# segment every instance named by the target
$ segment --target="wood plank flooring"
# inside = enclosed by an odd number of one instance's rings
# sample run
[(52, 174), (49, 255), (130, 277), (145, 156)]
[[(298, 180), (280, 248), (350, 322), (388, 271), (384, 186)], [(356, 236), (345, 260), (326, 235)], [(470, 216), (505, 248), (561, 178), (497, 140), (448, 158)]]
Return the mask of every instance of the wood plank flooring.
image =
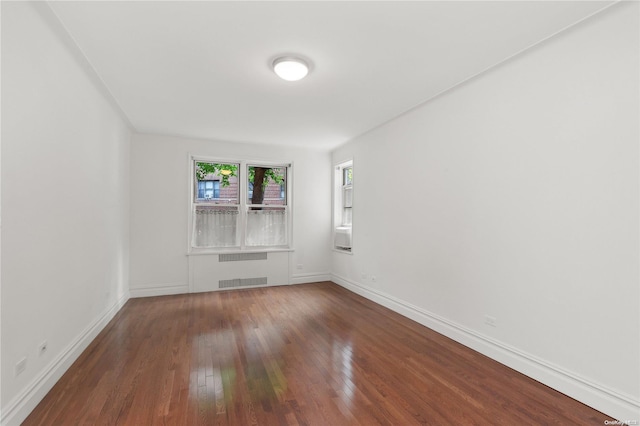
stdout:
[(344, 425), (547, 425), (602, 425), (610, 418), (420, 325), (329, 282), (311, 284), (138, 299), (131, 299), (27, 418), (23, 425)]

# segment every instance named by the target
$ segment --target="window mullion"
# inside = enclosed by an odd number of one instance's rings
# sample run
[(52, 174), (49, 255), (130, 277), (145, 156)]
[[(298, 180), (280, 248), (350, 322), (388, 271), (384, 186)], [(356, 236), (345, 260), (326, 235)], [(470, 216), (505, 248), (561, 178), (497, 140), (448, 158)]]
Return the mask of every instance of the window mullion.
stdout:
[(248, 167), (246, 162), (242, 160), (240, 167), (240, 183), (239, 187), (240, 191), (240, 227), (241, 231), (240, 240), (240, 245), (242, 250), (246, 249), (247, 218), (247, 214), (248, 206), (247, 208), (248, 180)]

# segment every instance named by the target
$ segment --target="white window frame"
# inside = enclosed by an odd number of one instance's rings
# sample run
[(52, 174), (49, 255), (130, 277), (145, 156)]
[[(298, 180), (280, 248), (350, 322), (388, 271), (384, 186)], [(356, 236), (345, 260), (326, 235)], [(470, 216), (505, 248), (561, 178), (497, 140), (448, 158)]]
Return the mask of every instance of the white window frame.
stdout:
[[(240, 252), (269, 252), (292, 251), (293, 237), (292, 231), (293, 227), (293, 199), (292, 192), (293, 163), (289, 161), (241, 160), (217, 157), (194, 155), (189, 154), (189, 180), (188, 185), (189, 191), (187, 249), (187, 255), (201, 255)], [(194, 186), (195, 167), (196, 162), (218, 163), (225, 164), (238, 164), (239, 204), (237, 204), (239, 211), (240, 245), (231, 247), (193, 247), (194, 208), (196, 204)], [(248, 202), (248, 168), (251, 166), (274, 168), (286, 168), (286, 188), (284, 209), (287, 216), (287, 244), (279, 246), (267, 246), (263, 247), (247, 246), (246, 241), (247, 216), (249, 207), (256, 207)], [(266, 207), (283, 207), (280, 205), (262, 205)]]
[[(336, 164), (334, 167), (334, 189), (333, 193), (334, 199), (333, 230), (332, 246), (334, 251), (351, 254), (353, 251), (353, 240), (352, 236), (353, 224), (353, 213), (351, 213), (351, 224), (345, 225), (344, 223), (345, 195), (347, 191), (351, 191), (351, 208), (353, 212), (354, 192), (354, 180), (353, 176), (355, 176), (353, 159)], [(353, 177), (350, 184), (345, 185), (343, 180), (344, 178), (344, 169), (352, 168)], [(348, 238), (349, 244), (349, 248), (337, 244), (339, 243), (344, 244), (345, 238)]]

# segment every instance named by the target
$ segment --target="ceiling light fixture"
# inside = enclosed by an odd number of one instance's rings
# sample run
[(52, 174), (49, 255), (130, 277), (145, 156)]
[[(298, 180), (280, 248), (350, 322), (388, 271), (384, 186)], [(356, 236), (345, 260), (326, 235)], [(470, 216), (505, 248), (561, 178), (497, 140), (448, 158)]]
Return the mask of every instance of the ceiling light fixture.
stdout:
[(308, 74), (309, 68), (306, 62), (300, 58), (292, 57), (281, 57), (274, 60), (273, 65), (274, 72), (281, 78), (287, 81), (297, 81), (303, 78)]

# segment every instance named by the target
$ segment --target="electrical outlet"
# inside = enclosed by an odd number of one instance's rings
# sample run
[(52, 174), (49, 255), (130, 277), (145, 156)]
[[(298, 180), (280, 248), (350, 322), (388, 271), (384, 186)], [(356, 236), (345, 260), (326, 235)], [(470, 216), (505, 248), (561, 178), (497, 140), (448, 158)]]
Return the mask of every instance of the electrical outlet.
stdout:
[(372, 282), (376, 282), (377, 281), (377, 277), (374, 275), (372, 275), (371, 280)]
[(302, 270), (303, 268), (303, 264), (297, 264), (296, 268), (299, 270)]
[(15, 376), (17, 376), (23, 372), (25, 371), (27, 363), (27, 359), (28, 358), (24, 357), (15, 365)]
[(43, 342), (42, 341), (38, 347), (38, 353), (41, 357), (47, 351), (48, 345), (48, 343), (45, 339)]
[(485, 315), (484, 318), (485, 325), (486, 324), (492, 327), (497, 327), (497, 320), (496, 318), (489, 315)]

